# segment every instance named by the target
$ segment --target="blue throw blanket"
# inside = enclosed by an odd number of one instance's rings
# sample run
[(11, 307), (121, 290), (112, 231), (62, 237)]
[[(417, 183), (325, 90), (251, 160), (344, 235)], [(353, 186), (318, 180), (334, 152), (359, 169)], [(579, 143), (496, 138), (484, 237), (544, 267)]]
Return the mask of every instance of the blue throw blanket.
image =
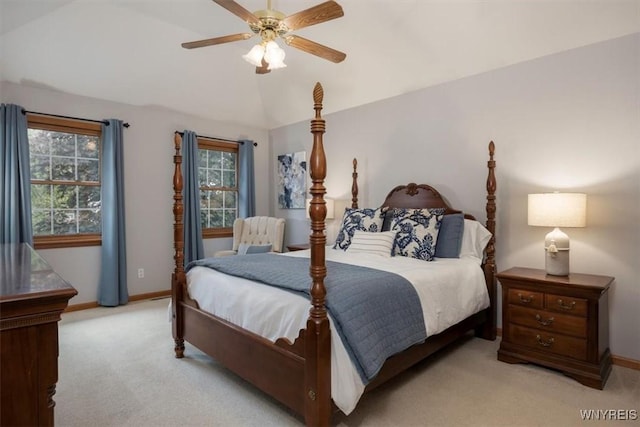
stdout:
[[(418, 295), (411, 283), (399, 275), (375, 269), (328, 261), (325, 281), (327, 309), (349, 355), (365, 384), (374, 378), (388, 357), (426, 339), (426, 332), (422, 310)], [(268, 254), (254, 254), (256, 255), (210, 258), (194, 261), (187, 265), (186, 271), (195, 266), (205, 266), (227, 274), (244, 278), (304, 294), (310, 299), (309, 259)]]

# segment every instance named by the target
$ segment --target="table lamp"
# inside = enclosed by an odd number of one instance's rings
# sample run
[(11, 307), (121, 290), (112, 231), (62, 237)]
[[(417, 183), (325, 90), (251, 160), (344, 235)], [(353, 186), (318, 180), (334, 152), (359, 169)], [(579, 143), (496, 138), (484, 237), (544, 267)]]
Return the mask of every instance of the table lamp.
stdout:
[(559, 227), (586, 227), (586, 193), (555, 193), (528, 194), (528, 225), (537, 226), (554, 227), (554, 230), (547, 234), (545, 238), (545, 267), (547, 274), (558, 276), (569, 276), (569, 236), (561, 231)]

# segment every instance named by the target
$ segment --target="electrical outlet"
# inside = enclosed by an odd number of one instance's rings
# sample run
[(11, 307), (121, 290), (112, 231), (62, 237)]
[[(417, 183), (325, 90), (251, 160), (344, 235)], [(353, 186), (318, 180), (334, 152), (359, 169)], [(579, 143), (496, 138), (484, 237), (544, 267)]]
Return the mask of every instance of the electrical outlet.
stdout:
[(143, 268), (139, 268), (138, 271), (138, 278), (144, 278), (144, 270)]

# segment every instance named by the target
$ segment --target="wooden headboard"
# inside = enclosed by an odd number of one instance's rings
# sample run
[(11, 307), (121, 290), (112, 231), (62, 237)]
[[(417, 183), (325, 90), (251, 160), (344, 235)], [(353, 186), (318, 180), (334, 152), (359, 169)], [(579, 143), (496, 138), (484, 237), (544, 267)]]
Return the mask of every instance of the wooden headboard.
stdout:
[[(397, 186), (388, 193), (381, 207), (394, 208), (422, 209), (425, 208), (446, 208), (445, 214), (460, 213), (462, 212), (452, 208), (438, 191), (429, 185), (423, 184), (408, 183), (410, 184)], [(472, 219), (476, 219), (472, 216), (465, 213), (465, 218)]]
[[(384, 201), (380, 207), (385, 208), (402, 208), (413, 209), (436, 208), (446, 208), (445, 214), (460, 213), (463, 211), (454, 209), (450, 206), (444, 197), (434, 188), (426, 184), (422, 184), (408, 183), (410, 184), (397, 186), (388, 193)], [(352, 184), (352, 208), (358, 209), (358, 192), (359, 190), (357, 182), (358, 175), (357, 170), (358, 160), (354, 158), (353, 161)], [(477, 220), (474, 216), (465, 213), (464, 217), (468, 219)], [(493, 167), (490, 167), (490, 175), (493, 175)], [(493, 153), (490, 147), (492, 157)]]

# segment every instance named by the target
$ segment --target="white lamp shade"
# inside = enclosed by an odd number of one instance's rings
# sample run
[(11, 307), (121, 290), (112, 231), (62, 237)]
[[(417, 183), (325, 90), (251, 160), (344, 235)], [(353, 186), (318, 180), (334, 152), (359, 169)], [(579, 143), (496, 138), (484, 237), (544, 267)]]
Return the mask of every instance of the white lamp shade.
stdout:
[(286, 54), (284, 50), (279, 47), (277, 43), (273, 41), (269, 41), (266, 46), (264, 54), (264, 58), (268, 65), (268, 69), (272, 70), (286, 67), (284, 60)]
[(265, 53), (265, 48), (262, 44), (257, 44), (246, 54), (241, 57), (246, 60), (246, 61), (258, 67), (262, 66), (262, 59)]
[[(324, 199), (326, 204), (327, 213), (326, 215), (326, 219), (333, 219), (334, 217), (334, 200), (332, 199)], [(310, 218), (309, 211), (310, 203), (312, 199), (308, 198), (310, 199), (306, 199), (306, 218)]]
[(539, 194), (528, 194), (528, 225), (535, 226), (560, 227), (586, 227), (586, 194), (582, 193), (539, 193)]

